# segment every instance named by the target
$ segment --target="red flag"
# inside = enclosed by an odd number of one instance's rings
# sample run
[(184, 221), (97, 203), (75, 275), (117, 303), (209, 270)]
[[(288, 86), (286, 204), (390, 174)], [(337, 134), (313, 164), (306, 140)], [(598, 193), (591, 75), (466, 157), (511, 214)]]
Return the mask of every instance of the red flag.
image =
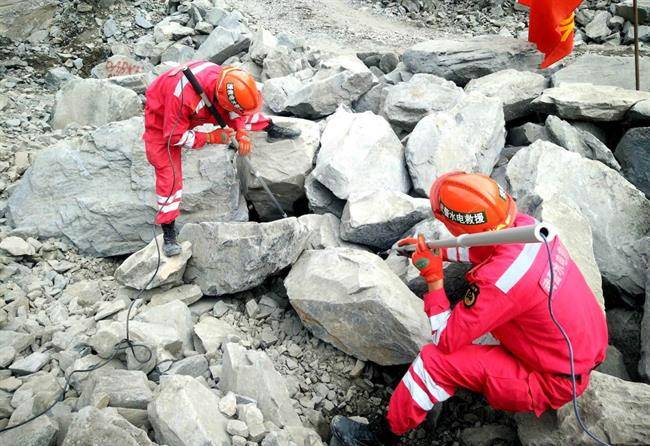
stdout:
[(534, 43), (545, 56), (540, 68), (546, 68), (571, 53), (573, 47), (575, 22), (574, 21), (574, 12), (583, 0), (518, 0), (520, 4), (530, 7), (529, 42)]

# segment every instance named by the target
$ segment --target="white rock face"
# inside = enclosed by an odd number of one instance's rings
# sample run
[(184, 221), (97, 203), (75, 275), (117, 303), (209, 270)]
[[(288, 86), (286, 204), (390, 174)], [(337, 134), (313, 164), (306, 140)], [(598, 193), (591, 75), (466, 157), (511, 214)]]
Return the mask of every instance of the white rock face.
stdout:
[(55, 129), (63, 128), (72, 123), (82, 126), (83, 125), (101, 126), (111, 122), (124, 120), (142, 114), (142, 104), (137, 94), (133, 91), (106, 81), (94, 79), (73, 79), (62, 86), (56, 95), (56, 101), (51, 125)]
[(517, 152), (508, 165), (507, 176), (515, 198), (537, 194), (543, 201), (550, 200), (557, 194), (574, 203), (590, 224), (594, 240), (594, 252), (600, 271), (609, 282), (633, 295), (638, 295), (643, 292), (645, 280), (645, 265), (642, 255), (642, 242), (650, 226), (650, 204), (643, 194), (617, 172), (599, 162), (587, 159), (547, 142), (537, 141), (530, 146)]
[(430, 329), (420, 301), (385, 264), (380, 257), (364, 251), (346, 248), (331, 248), (317, 251), (305, 251), (284, 281), (290, 301), (304, 323), (315, 336), (362, 360), (369, 360), (382, 365), (404, 364), (412, 361), (420, 349), (429, 339)]
[(406, 149), (406, 161), (415, 191), (422, 196), (428, 196), (432, 184), (439, 175), (454, 170), (459, 170), (489, 174), (497, 162), (505, 143), (505, 125), (502, 105), (500, 99), (488, 98), (478, 93), (470, 93), (451, 110), (430, 114), (420, 121), (409, 138)]
[(327, 122), (321, 138), (321, 146), (313, 173), (316, 179), (340, 199), (347, 199), (351, 194), (383, 189), (406, 193), (411, 188), (404, 160), (404, 150), (399, 140), (385, 119), (370, 112), (366, 112), (358, 114), (352, 113), (341, 107)]

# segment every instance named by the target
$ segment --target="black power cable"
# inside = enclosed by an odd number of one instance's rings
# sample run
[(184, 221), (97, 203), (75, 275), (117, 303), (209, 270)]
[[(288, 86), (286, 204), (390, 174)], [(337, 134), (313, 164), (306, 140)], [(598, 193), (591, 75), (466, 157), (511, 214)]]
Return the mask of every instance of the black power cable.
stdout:
[(611, 446), (610, 444), (600, 439), (586, 427), (580, 415), (577, 398), (577, 390), (575, 370), (574, 359), (574, 353), (571, 341), (568, 335), (562, 326), (556, 318), (554, 314), (552, 303), (552, 298), (554, 282), (554, 272), (551, 251), (546, 236), (541, 234), (547, 253), (550, 275), (550, 281), (548, 297), (548, 306), (550, 317), (560, 332), (566, 343), (568, 348), (571, 380), (572, 384), (572, 399), (575, 416), (581, 429), (598, 444), (604, 446)]
[[(116, 357), (119, 353), (130, 350), (136, 362), (140, 364), (145, 364), (150, 361), (153, 356), (153, 352), (150, 347), (144, 344), (135, 343), (131, 340), (129, 327), (130, 317), (134, 304), (140, 300), (144, 291), (148, 288), (155, 278), (160, 268), (161, 262), (160, 246), (157, 239), (155, 220), (152, 226), (153, 239), (156, 245), (157, 253), (157, 260), (156, 267), (152, 275), (146, 284), (135, 296), (128, 307), (125, 325), (125, 338), (116, 343), (110, 356), (106, 358), (99, 356), (102, 361), (95, 365), (85, 369), (76, 369), (71, 372), (66, 379), (60, 396), (48, 407), (44, 410), (28, 419), (6, 428), (0, 430), (0, 434), (23, 426), (31, 422), (50, 411), (54, 406), (65, 399), (65, 395), (69, 389), (72, 376), (78, 373), (85, 373), (95, 371), (105, 366)], [(160, 213), (165, 206), (169, 203), (177, 178), (171, 154), (171, 140), (180, 120), (182, 109), (184, 105), (184, 90), (182, 87), (181, 92), (181, 102), (176, 116), (176, 120), (167, 141), (166, 148), (169, 162), (172, 169), (172, 185), (164, 203), (160, 205), (156, 215)], [(162, 373), (168, 371), (176, 360), (167, 359), (159, 362), (155, 365), (151, 373), (161, 365), (165, 363), (170, 363), (169, 367)], [(138, 358), (135, 349), (140, 347), (145, 351), (146, 359)], [(91, 347), (86, 344), (80, 344), (76, 347)]]

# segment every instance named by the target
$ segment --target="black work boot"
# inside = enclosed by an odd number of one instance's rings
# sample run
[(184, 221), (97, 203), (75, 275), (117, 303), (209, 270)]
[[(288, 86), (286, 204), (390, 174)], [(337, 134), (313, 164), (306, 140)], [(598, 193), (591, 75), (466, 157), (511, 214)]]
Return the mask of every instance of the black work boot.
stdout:
[(178, 255), (181, 253), (181, 246), (176, 242), (175, 220), (170, 223), (162, 224), (163, 236), (164, 243), (163, 244), (163, 251), (166, 257), (170, 257)]
[(357, 422), (349, 418), (338, 415), (333, 418), (331, 423), (332, 439), (332, 443), (336, 443), (339, 446), (391, 446), (397, 444), (397, 436), (391, 433), (385, 421), (381, 420), (380, 425), (370, 425)]
[(264, 129), (267, 133), (267, 142), (273, 142), (285, 139), (296, 139), (301, 133), (301, 131), (286, 127), (281, 127), (270, 121), (269, 125)]

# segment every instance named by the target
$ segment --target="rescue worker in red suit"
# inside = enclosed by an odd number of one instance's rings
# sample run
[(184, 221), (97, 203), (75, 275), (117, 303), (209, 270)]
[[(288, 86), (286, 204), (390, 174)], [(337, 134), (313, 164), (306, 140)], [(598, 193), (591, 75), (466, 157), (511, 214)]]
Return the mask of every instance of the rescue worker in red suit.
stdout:
[[(431, 343), (423, 347), (392, 395), (387, 412), (387, 426), (367, 426), (343, 417), (335, 417), (332, 423), (333, 435), (344, 445), (392, 443), (392, 434), (401, 435), (419, 425), (434, 406), (450, 398), (459, 386), (483, 394), (493, 408), (516, 412), (533, 412), (538, 416), (548, 409), (556, 409), (572, 400), (572, 385), (567, 344), (549, 315), (548, 298), (550, 280), (548, 256), (544, 244), (513, 244), (467, 248), (453, 248), (431, 251), (421, 236), (417, 239), (405, 239), (398, 242), (401, 246), (413, 244), (416, 250), (411, 259), (428, 285), (429, 292), (424, 295), (424, 308), (431, 325)], [(554, 276), (552, 303), (555, 316), (572, 341), (578, 395), (588, 387), (591, 370), (604, 360), (608, 339), (605, 316), (583, 276), (558, 237), (549, 240)], [(534, 218), (517, 212), (514, 200), (493, 180), (483, 175), (455, 172), (441, 176), (432, 186), (430, 197), (435, 218), (443, 222), (453, 236), (536, 224)], [(443, 261), (468, 262), (475, 266), (465, 275), (470, 285), (463, 299), (452, 307), (443, 287)], [(477, 345), (474, 341), (490, 333), (495, 345)]]
[(301, 133), (295, 130), (278, 126), (260, 112), (263, 99), (252, 76), (237, 67), (224, 67), (205, 61), (197, 61), (187, 64), (212, 102), (228, 127), (209, 132), (199, 132), (193, 128), (207, 123), (218, 125), (198, 94), (178, 67), (161, 74), (148, 88), (146, 94), (144, 142), (148, 159), (155, 169), (156, 192), (159, 211), (154, 222), (162, 226), (164, 237), (163, 252), (168, 256), (179, 255), (181, 246), (176, 242), (175, 220), (180, 214), (179, 208), (182, 198), (182, 172), (181, 159), (182, 149), (200, 149), (207, 144), (228, 144), (233, 135), (238, 142), (240, 156), (247, 156), (253, 148), (249, 131), (265, 131), (269, 140), (296, 138)]

